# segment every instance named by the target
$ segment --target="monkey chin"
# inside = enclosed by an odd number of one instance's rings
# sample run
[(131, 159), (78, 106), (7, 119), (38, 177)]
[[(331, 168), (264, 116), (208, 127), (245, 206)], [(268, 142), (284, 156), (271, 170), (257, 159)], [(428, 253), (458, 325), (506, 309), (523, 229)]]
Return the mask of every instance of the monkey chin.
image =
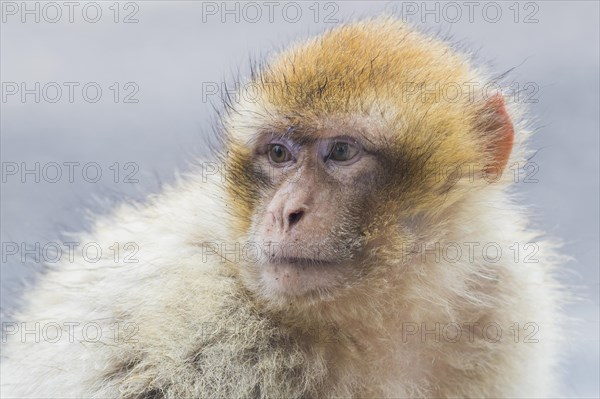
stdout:
[(277, 258), (263, 264), (256, 270), (258, 279), (258, 287), (261, 295), (271, 300), (292, 299), (306, 298), (323, 300), (332, 298), (335, 289), (341, 287), (345, 279), (342, 272), (345, 267), (342, 263), (324, 261), (313, 259), (287, 258)]

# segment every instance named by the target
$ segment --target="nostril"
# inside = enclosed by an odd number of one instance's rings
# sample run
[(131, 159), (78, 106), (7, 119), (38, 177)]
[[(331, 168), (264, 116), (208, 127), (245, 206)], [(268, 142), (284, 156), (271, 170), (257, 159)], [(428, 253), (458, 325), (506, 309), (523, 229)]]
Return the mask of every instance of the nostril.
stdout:
[(288, 216), (288, 226), (290, 227), (300, 221), (304, 214), (304, 211), (299, 211), (291, 213)]

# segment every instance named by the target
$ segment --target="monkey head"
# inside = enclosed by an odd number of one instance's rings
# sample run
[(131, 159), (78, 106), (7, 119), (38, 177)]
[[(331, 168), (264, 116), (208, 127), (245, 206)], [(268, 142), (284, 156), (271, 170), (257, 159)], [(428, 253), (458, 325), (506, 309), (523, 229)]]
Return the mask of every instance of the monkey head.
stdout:
[(271, 300), (323, 300), (347, 293), (362, 292), (368, 281), (390, 282), (401, 275), (406, 263), (404, 253), (410, 244), (436, 232), (436, 227), (448, 220), (464, 198), (486, 189), (490, 180), (481, 177), (491, 171), (501, 172), (508, 160), (513, 143), (513, 127), (501, 94), (484, 95), (476, 84), (484, 81), (465, 58), (445, 43), (426, 37), (393, 19), (382, 18), (335, 28), (316, 38), (295, 46), (253, 71), (249, 86), (259, 95), (241, 96), (239, 102), (228, 105), (223, 125), (226, 136), (227, 189), (234, 227), (241, 240), (255, 243), (260, 255), (238, 265), (250, 289)]

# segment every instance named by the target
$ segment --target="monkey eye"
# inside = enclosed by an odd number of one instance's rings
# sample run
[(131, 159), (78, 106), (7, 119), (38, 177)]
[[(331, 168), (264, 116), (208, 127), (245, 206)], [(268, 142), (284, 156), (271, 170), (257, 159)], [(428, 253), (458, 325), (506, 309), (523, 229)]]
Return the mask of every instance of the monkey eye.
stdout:
[(354, 159), (360, 152), (359, 148), (355, 145), (347, 141), (335, 141), (331, 143), (328, 149), (327, 156), (325, 157), (325, 161), (331, 160), (337, 162), (347, 162)]
[(283, 163), (288, 162), (293, 159), (290, 152), (283, 144), (270, 144), (268, 150), (268, 155), (270, 160), (274, 163)]

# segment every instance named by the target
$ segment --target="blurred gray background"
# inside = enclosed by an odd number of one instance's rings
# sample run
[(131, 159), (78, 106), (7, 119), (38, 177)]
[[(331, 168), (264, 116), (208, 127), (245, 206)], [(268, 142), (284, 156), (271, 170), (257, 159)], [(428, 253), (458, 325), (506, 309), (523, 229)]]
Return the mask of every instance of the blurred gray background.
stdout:
[[(564, 369), (566, 393), (573, 397), (598, 397), (599, 229), (599, 3), (595, 1), (477, 2), (470, 9), (462, 2), (451, 3), (417, 2), (348, 2), (244, 3), (156, 1), (150, 2), (118, 2), (76, 3), (71, 14), (61, 1), (58, 8), (37, 2), (26, 3), (31, 13), (24, 12), (22, 2), (2, 2), (1, 47), (1, 154), (2, 158), (1, 225), (2, 243), (45, 243), (61, 241), (60, 231), (77, 231), (86, 227), (86, 209), (103, 210), (125, 197), (141, 198), (173, 180), (177, 172), (186, 170), (189, 160), (208, 152), (203, 138), (210, 134), (220, 96), (213, 92), (224, 80), (232, 86), (238, 76), (244, 81), (248, 74), (249, 55), (259, 59), (292, 42), (348, 19), (390, 12), (453, 39), (472, 50), (498, 74), (515, 67), (507, 79), (526, 94), (537, 132), (530, 145), (539, 151), (533, 160), (539, 167), (535, 176), (537, 183), (518, 183), (523, 200), (532, 205), (534, 219), (545, 231), (564, 240), (564, 249), (573, 259), (560, 274), (580, 299), (566, 310), (573, 318)], [(4, 245), (1, 272), (3, 314), (16, 306), (24, 286), (41, 266), (36, 260), (21, 261), (19, 254), (11, 256)], [(39, 161), (38, 183), (35, 172), (21, 177), (21, 167), (34, 168)], [(55, 179), (54, 161), (61, 166), (62, 177)], [(65, 162), (74, 162), (72, 183)], [(103, 172), (98, 182), (93, 181), (96, 166)], [(103, 92), (94, 103), (98, 86)], [(58, 100), (56, 86), (61, 87), (62, 95)], [(89, 167), (84, 177), (81, 170), (87, 163)], [(40, 84), (36, 103), (36, 81)], [(31, 90), (23, 98), (22, 89)], [(69, 99), (69, 84), (74, 88)]]

